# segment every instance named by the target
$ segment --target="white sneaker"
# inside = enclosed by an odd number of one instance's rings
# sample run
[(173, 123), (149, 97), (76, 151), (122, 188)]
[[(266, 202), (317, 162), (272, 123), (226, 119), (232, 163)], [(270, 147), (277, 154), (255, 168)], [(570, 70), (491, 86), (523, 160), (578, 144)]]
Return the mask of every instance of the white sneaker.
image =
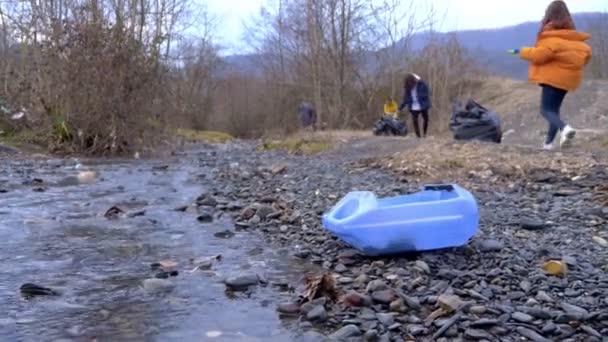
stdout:
[(551, 142), (550, 144), (544, 143), (543, 148), (545, 150), (553, 150), (553, 145)]
[(576, 134), (576, 132), (570, 125), (566, 125), (562, 131), (561, 133), (560, 142), (560, 146), (564, 146), (569, 145)]

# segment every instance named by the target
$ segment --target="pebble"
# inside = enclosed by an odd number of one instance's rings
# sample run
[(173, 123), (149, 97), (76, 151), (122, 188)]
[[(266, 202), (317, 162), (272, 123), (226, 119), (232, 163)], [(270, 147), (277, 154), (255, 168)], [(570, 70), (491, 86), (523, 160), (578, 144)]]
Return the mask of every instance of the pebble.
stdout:
[(529, 323), (533, 321), (534, 319), (533, 317), (527, 314), (520, 312), (516, 312), (511, 315), (511, 317), (512, 319), (519, 322), (524, 323)]
[(306, 314), (306, 318), (310, 321), (320, 322), (324, 322), (328, 319), (328, 315), (323, 305), (317, 305), (311, 310)]
[(211, 213), (205, 212), (203, 213), (201, 213), (197, 218), (197, 220), (201, 223), (205, 224), (212, 223), (213, 221), (213, 216)]
[(369, 342), (375, 341), (378, 339), (379, 335), (378, 331), (374, 329), (369, 329), (371, 330), (366, 331), (363, 337), (364, 341), (371, 341)]
[(530, 329), (523, 327), (516, 327), (516, 332), (522, 336), (531, 340), (534, 342), (550, 342), (553, 341), (542, 336), (536, 332)]
[(387, 327), (391, 326), (394, 322), (394, 317), (392, 314), (384, 313), (379, 313), (378, 315), (377, 313), (378, 320), (386, 327)]
[(540, 302), (553, 302), (553, 299), (544, 291), (538, 291), (536, 296), (535, 298)]
[(378, 280), (373, 280), (369, 282), (366, 288), (366, 292), (368, 292), (369, 293), (388, 289), (388, 285), (382, 280), (376, 279)]
[(337, 264), (334, 269), (336, 272), (341, 273), (346, 272), (348, 270), (347, 267), (342, 264)]
[(483, 330), (473, 329), (470, 328), (465, 330), (465, 337), (469, 339), (476, 340), (492, 340), (492, 336), (487, 332)]
[(505, 245), (501, 242), (497, 240), (491, 239), (487, 240), (482, 240), (478, 245), (479, 249), (483, 252), (495, 252), (503, 250), (504, 246)]
[(430, 269), (429, 265), (425, 262), (421, 260), (417, 260), (415, 263), (415, 267), (422, 271), (424, 273), (428, 274), (430, 273)]
[(491, 319), (483, 318), (476, 321), (474, 321), (470, 323), (470, 327), (475, 328), (486, 328), (498, 325), (502, 324), (501, 323), (501, 321), (495, 319)]
[(299, 313), (300, 309), (299, 305), (295, 303), (282, 303), (278, 305), (277, 309), (280, 313), (289, 314), (295, 314)]
[(151, 278), (149, 279), (145, 279), (143, 282), (143, 286), (145, 290), (150, 291), (165, 291), (172, 290), (175, 286), (175, 285), (172, 281), (165, 279), (155, 278)]
[(359, 328), (355, 325), (350, 324), (343, 327), (336, 331), (330, 335), (329, 336), (330, 339), (338, 340), (338, 341), (360, 336), (362, 334)]
[(471, 306), (468, 311), (471, 313), (479, 315), (484, 314), (487, 310), (488, 309), (484, 306), (476, 305), (478, 306)]
[(408, 332), (413, 336), (415, 336), (426, 335), (428, 330), (428, 329), (423, 326), (419, 325), (410, 325), (408, 328)]
[(368, 296), (363, 295), (357, 292), (358, 291), (350, 290), (343, 298), (344, 303), (345, 303), (351, 306), (368, 306), (372, 304), (372, 299)]
[(561, 302), (563, 303), (560, 303), (560, 306), (566, 313), (571, 314), (579, 314), (585, 316), (589, 315), (588, 311), (578, 306), (574, 305), (565, 302)]
[(380, 290), (382, 291), (377, 291), (373, 292), (371, 296), (374, 302), (382, 304), (390, 304), (395, 298), (395, 294), (393, 290)]
[(240, 290), (248, 288), (249, 286), (258, 285), (259, 283), (259, 278), (257, 274), (244, 274), (227, 278), (224, 282), (229, 289), (236, 290)]
[(547, 226), (543, 221), (535, 219), (523, 219), (520, 224), (523, 229), (532, 231), (539, 230), (546, 228)]
[(404, 303), (402, 299), (400, 298), (398, 298), (390, 303), (389, 308), (391, 312), (400, 312), (404, 310)]

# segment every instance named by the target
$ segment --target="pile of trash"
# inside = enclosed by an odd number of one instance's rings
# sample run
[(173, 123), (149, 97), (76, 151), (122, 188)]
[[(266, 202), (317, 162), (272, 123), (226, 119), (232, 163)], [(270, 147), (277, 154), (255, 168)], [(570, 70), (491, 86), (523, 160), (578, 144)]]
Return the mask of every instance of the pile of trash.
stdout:
[(496, 113), (490, 111), (470, 98), (464, 106), (459, 102), (454, 104), (451, 118), (449, 126), (453, 134), (455, 140), (475, 140), (492, 142), (497, 143), (501, 143), (502, 137), (501, 121), (499, 117)]
[(372, 131), (374, 135), (382, 135), (389, 136), (387, 135), (400, 136), (406, 136), (408, 132), (406, 123), (404, 121), (389, 115), (384, 115), (378, 120), (374, 124)]

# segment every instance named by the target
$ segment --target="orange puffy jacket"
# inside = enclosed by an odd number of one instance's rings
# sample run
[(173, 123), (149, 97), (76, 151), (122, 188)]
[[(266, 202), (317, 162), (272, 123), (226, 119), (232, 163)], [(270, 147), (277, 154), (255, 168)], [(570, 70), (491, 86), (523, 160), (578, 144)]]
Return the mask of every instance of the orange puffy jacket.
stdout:
[(563, 90), (572, 91), (578, 88), (583, 78), (583, 70), (590, 60), (592, 54), (591, 47), (585, 41), (592, 37), (587, 33), (564, 29), (556, 30), (545, 30), (540, 34), (535, 47), (526, 47), (521, 49), (520, 54), (521, 58), (530, 62), (529, 73), (529, 78), (531, 82), (542, 84), (547, 84)]

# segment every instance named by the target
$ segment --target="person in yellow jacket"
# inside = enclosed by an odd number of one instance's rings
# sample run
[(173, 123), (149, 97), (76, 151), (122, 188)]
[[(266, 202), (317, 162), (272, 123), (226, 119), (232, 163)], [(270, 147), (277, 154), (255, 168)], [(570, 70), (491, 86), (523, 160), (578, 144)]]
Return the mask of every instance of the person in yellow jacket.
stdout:
[(560, 146), (568, 145), (576, 134), (575, 130), (560, 118), (560, 108), (567, 93), (576, 90), (582, 81), (584, 69), (591, 59), (592, 53), (591, 47), (585, 42), (591, 38), (589, 34), (577, 31), (567, 5), (561, 0), (557, 0), (550, 3), (546, 10), (537, 39), (535, 47), (525, 47), (508, 51), (514, 55), (519, 54), (521, 58), (529, 62), (529, 81), (538, 84), (542, 87), (541, 104), (541, 113), (549, 123), (549, 128), (544, 148), (553, 149), (553, 141), (560, 130)]
[(394, 101), (392, 97), (388, 97), (390, 98), (387, 98), (384, 104), (384, 114), (387, 115), (397, 118), (398, 114), (397, 115), (398, 110), (398, 106), (396, 102), (397, 101)]

